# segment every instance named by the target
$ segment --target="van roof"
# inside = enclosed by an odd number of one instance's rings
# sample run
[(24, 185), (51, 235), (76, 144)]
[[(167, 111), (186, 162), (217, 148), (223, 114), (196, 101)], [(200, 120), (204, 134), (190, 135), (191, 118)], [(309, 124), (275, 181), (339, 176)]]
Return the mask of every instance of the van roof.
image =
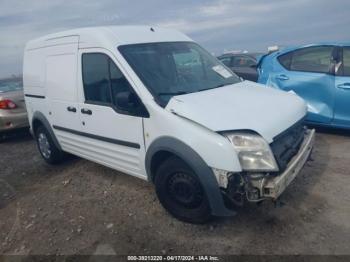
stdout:
[(26, 46), (26, 49), (33, 49), (52, 45), (53, 43), (58, 41), (62, 44), (66, 43), (79, 42), (79, 46), (86, 47), (103, 47), (112, 45), (116, 46), (117, 45), (132, 44), (141, 43), (162, 42), (187, 41), (192, 41), (189, 37), (178, 31), (166, 28), (149, 26), (136, 26), (131, 25), (127, 26), (111, 26), (93, 27), (79, 28), (46, 35), (42, 37), (29, 41)]

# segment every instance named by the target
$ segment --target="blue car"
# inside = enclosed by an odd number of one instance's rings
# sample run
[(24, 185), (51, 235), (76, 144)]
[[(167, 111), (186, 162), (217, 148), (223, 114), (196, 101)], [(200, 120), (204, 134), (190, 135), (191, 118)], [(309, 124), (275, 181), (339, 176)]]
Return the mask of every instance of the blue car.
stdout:
[(312, 124), (344, 128), (350, 129), (350, 43), (327, 44), (311, 45), (284, 49), (267, 55), (262, 57), (258, 64), (258, 82), (271, 87), (287, 91), (293, 91), (301, 97), (307, 102), (309, 111), (306, 121)]

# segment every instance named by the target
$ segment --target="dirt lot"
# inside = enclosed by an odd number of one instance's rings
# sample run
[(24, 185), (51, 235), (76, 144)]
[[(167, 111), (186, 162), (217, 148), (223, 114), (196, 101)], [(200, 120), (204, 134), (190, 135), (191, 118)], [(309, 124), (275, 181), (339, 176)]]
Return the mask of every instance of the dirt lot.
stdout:
[(82, 159), (72, 158), (62, 165), (53, 167), (46, 165), (40, 157), (33, 140), (27, 135), (10, 139), (0, 144), (0, 254), (176, 254), (325, 254), (350, 254), (350, 136), (345, 133), (317, 133), (317, 140), (313, 162), (309, 163), (283, 195), (284, 206), (275, 208), (271, 202), (266, 202), (259, 206), (251, 205), (246, 207), (235, 217), (227, 219), (219, 219), (207, 225), (194, 225), (182, 223), (171, 217), (165, 212), (158, 202), (152, 186), (145, 182)]

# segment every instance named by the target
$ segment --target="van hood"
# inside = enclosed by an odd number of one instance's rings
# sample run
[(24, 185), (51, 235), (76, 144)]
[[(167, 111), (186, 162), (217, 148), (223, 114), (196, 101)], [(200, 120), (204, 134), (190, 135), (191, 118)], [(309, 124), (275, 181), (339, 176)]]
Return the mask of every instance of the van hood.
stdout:
[(266, 88), (266, 86), (249, 81), (244, 81), (239, 83), (218, 88), (199, 92), (176, 96), (171, 98), (165, 109), (175, 114), (191, 120), (208, 128), (214, 131), (252, 130), (260, 134), (269, 143), (273, 142), (273, 138), (287, 129), (305, 116), (307, 111), (305, 102), (294, 93), (290, 93), (270, 88)]

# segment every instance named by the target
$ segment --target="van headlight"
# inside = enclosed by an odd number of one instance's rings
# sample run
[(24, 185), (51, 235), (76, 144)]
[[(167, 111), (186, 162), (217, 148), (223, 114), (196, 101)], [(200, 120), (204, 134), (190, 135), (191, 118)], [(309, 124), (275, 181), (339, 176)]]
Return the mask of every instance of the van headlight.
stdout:
[(270, 172), (279, 170), (273, 154), (268, 143), (259, 135), (251, 133), (240, 133), (224, 133), (223, 135), (227, 137), (233, 146), (237, 151), (242, 170), (249, 171), (268, 171)]

